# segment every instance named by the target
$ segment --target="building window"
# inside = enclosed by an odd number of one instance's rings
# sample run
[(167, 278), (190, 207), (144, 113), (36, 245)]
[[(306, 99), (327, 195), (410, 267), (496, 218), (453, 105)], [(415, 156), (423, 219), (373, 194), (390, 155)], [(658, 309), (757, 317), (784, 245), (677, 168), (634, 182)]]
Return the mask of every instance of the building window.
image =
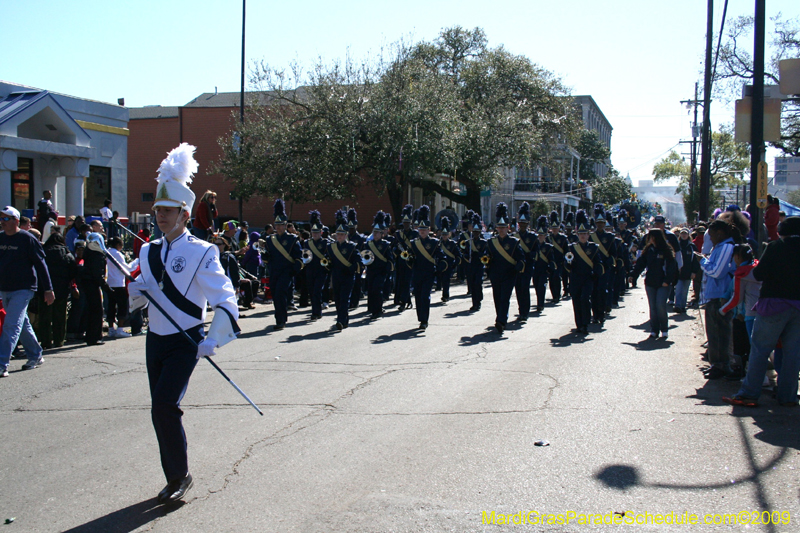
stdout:
[(17, 158), (17, 170), (11, 172), (12, 206), (19, 210), (29, 209), (33, 209), (33, 160), (26, 158)]
[(154, 193), (143, 193), (141, 194), (142, 202), (154, 202)]
[(85, 181), (84, 202), (84, 214), (100, 216), (100, 210), (104, 205), (104, 201), (111, 198), (111, 169), (107, 167), (94, 166), (90, 166), (90, 174), (88, 180)]

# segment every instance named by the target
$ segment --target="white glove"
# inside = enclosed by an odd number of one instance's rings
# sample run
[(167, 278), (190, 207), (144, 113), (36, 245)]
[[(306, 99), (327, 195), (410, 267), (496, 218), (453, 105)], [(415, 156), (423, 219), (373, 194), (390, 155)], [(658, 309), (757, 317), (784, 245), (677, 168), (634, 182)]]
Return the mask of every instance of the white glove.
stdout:
[(140, 291), (147, 288), (144, 285), (138, 282), (132, 282), (128, 284), (129, 306), (129, 311), (133, 311), (137, 309), (145, 307), (149, 301), (147, 299)]
[(215, 355), (215, 350), (217, 346), (217, 341), (214, 339), (208, 337), (201, 341), (198, 346), (197, 359), (210, 356)]

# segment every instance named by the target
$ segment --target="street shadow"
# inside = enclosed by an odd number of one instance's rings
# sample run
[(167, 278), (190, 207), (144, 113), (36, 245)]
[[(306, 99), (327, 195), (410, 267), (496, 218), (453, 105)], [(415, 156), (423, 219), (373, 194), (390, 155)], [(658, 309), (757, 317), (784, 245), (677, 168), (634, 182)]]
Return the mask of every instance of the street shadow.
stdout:
[(445, 314), (443, 318), (454, 318), (470, 316), (476, 312), (470, 311), (468, 308), (467, 310), (450, 312)]
[(639, 325), (629, 325), (630, 328), (635, 329), (644, 330), (648, 330), (650, 327), (650, 323), (649, 319), (643, 323)]
[(558, 338), (554, 338), (550, 339), (551, 345), (552, 347), (559, 348), (568, 347), (574, 344), (582, 344), (595, 339), (579, 333), (573, 330), (573, 331)]
[(463, 336), (459, 341), (459, 346), (472, 346), (483, 343), (501, 341), (507, 339), (503, 335), (499, 334), (493, 325), (482, 332), (472, 336)]
[(128, 533), (134, 531), (151, 522), (167, 515), (181, 508), (186, 502), (179, 501), (169, 505), (158, 505), (155, 497), (116, 511), (65, 531), (64, 533)]
[(607, 466), (598, 472), (594, 474), (594, 478), (610, 488), (618, 490), (626, 490), (632, 487), (639, 485), (640, 481), (637, 468), (629, 465), (620, 464), (618, 465), (611, 465)]
[(420, 337), (424, 335), (424, 331), (415, 327), (411, 329), (388, 335), (381, 335), (371, 341), (372, 344), (383, 344), (398, 340), (405, 340)]
[(669, 317), (671, 321), (678, 322), (692, 321), (696, 320), (696, 317), (688, 314), (674, 314)]
[(330, 338), (334, 334), (338, 332), (329, 328), (325, 330), (319, 331), (311, 333), (304, 335), (291, 335), (279, 342), (284, 343), (290, 343), (297, 342), (305, 340), (316, 340)]
[(621, 344), (634, 347), (638, 351), (655, 351), (669, 349), (675, 342), (668, 340), (655, 339), (649, 337), (637, 343), (625, 342), (621, 343)]

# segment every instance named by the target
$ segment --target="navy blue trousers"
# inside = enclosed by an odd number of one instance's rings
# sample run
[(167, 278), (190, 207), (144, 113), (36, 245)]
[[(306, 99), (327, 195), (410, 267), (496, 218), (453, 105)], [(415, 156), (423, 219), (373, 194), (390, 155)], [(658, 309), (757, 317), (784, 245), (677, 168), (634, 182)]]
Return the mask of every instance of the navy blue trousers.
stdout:
[(337, 322), (345, 326), (349, 326), (349, 310), (350, 300), (355, 280), (355, 274), (351, 273), (343, 273), (339, 270), (333, 270), (332, 275), (332, 288), (337, 315)]
[[(193, 345), (180, 334), (158, 335), (148, 331), (146, 341), (146, 362), (151, 398), (151, 417), (158, 441), (163, 471), (168, 482), (184, 478), (188, 472), (187, 442), (181, 419), (183, 412), (180, 407), (180, 403), (186, 392), (191, 375), (197, 363), (197, 347)], [(202, 341), (201, 325), (186, 332), (197, 342)]]
[(507, 323), (510, 304), (510, 300), (515, 284), (516, 276), (507, 275), (490, 277), (496, 313), (496, 322), (506, 326)]
[(426, 273), (413, 276), (415, 302), (417, 317), (420, 323), (428, 323), (429, 319), (430, 311), (431, 292), (435, 278), (435, 274), (428, 274)]
[(546, 272), (542, 274), (536, 275), (533, 278), (533, 283), (535, 288), (537, 300), (537, 308), (543, 308), (545, 305), (545, 301), (547, 289), (548, 281), (548, 276)]
[(371, 315), (380, 315), (383, 311), (383, 304), (385, 284), (386, 284), (387, 273), (368, 268), (367, 270), (366, 279), (368, 306), (368, 310)]
[(592, 296), (592, 309), (594, 318), (600, 321), (604, 320), (608, 294), (609, 280), (611, 279), (612, 273), (609, 266), (605, 266), (605, 272), (602, 274), (594, 285), (594, 290)]
[(483, 269), (475, 269), (468, 267), (466, 272), (468, 289), (471, 294), (473, 306), (480, 306), (483, 299)]
[(411, 282), (411, 271), (404, 260), (400, 259), (395, 273), (396, 277), (396, 299), (398, 303), (411, 303), (411, 298), (410, 290)]
[(562, 285), (561, 268), (556, 268), (555, 271), (550, 274), (549, 279), (549, 284), (550, 288), (551, 296), (555, 301), (559, 301), (562, 295)]
[(531, 306), (531, 297), (530, 290), (531, 286), (532, 274), (527, 268), (524, 272), (517, 274), (515, 285), (515, 289), (519, 310), (520, 317), (528, 319)]
[(591, 319), (592, 308), (591, 301), (594, 285), (593, 280), (589, 277), (585, 279), (576, 279), (573, 277), (570, 281), (570, 292), (573, 308), (576, 327), (581, 328), (588, 326)]
[(311, 304), (311, 314), (315, 316), (321, 316), (322, 312), (323, 290), (324, 290), (327, 272), (320, 270), (307, 270), (307, 280), (306, 278)]
[(270, 286), (272, 293), (276, 323), (278, 325), (282, 325), (286, 323), (288, 318), (288, 306), (293, 296), (292, 288), (293, 284), (293, 276), (294, 274), (292, 270), (288, 270), (280, 272), (270, 271)]
[(451, 277), (452, 271), (448, 269), (446, 272), (441, 273), (437, 274), (438, 278), (438, 285), (441, 289), (442, 293), (442, 299), (450, 299), (450, 293)]

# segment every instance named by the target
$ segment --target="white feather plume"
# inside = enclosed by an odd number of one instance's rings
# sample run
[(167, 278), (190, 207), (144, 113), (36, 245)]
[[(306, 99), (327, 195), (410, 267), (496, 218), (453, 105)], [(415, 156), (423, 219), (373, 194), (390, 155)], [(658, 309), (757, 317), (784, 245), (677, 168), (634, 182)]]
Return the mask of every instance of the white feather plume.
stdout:
[(199, 166), (193, 155), (197, 147), (182, 142), (180, 145), (168, 153), (167, 157), (163, 160), (158, 169), (157, 183), (162, 184), (171, 181), (176, 181), (188, 185), (192, 183), (192, 175), (197, 172)]

